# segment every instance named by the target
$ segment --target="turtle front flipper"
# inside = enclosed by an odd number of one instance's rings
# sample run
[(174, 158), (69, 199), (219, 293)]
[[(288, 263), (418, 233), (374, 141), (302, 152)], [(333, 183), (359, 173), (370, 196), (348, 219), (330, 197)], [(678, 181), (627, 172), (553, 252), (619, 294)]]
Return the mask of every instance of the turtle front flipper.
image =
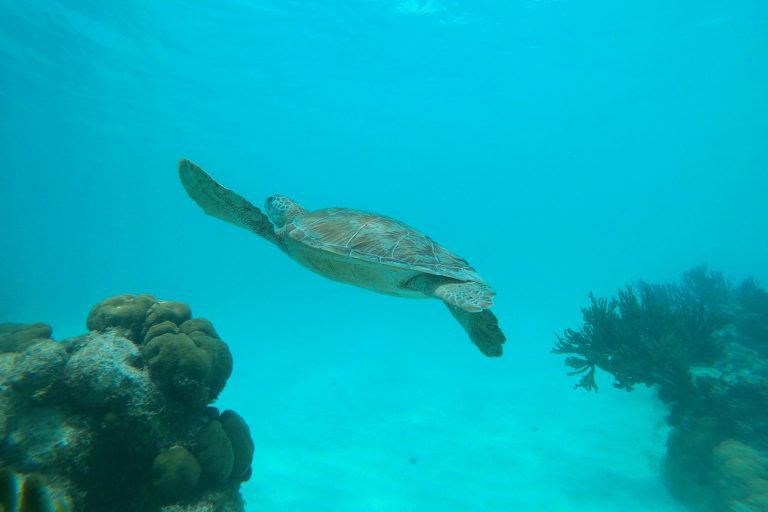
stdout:
[(479, 349), (483, 354), (489, 357), (498, 357), (502, 355), (503, 351), (503, 345), (506, 341), (506, 337), (499, 327), (497, 317), (489, 310), (485, 310), (475, 313), (469, 312), (458, 307), (446, 304), (452, 314), (465, 330), (469, 336), (471, 340)]
[(197, 165), (186, 159), (182, 159), (179, 164), (179, 174), (182, 184), (190, 197), (209, 215), (247, 229), (268, 240), (282, 248), (282, 241), (276, 236), (273, 225), (262, 211), (240, 195), (222, 186)]

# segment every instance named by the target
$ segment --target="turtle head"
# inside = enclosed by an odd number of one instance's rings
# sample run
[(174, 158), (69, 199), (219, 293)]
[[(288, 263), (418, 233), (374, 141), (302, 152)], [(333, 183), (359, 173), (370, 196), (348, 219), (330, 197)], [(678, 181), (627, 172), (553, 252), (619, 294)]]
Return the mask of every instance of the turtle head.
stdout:
[(302, 206), (290, 199), (284, 196), (275, 195), (267, 198), (265, 205), (267, 215), (272, 223), (278, 228), (280, 228), (289, 223), (298, 216), (306, 212)]

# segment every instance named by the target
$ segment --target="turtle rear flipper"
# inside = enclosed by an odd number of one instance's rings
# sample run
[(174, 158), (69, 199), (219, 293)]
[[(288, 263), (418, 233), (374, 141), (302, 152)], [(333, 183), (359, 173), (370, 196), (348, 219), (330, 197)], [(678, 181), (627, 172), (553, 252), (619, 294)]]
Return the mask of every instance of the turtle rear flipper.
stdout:
[(487, 284), (471, 281), (466, 282), (452, 282), (436, 286), (432, 294), (436, 297), (444, 301), (446, 304), (460, 308), (469, 312), (476, 313), (492, 307), (495, 293)]
[(179, 175), (182, 183), (189, 196), (209, 215), (249, 230), (281, 247), (282, 243), (275, 234), (273, 225), (262, 211), (240, 195), (222, 186), (197, 165), (186, 159), (182, 159), (179, 164)]
[(465, 330), (469, 336), (471, 340), (479, 349), (483, 354), (489, 357), (498, 357), (502, 355), (503, 351), (503, 345), (506, 339), (498, 324), (496, 316), (489, 310), (473, 313), (452, 305), (445, 303), (452, 314)]

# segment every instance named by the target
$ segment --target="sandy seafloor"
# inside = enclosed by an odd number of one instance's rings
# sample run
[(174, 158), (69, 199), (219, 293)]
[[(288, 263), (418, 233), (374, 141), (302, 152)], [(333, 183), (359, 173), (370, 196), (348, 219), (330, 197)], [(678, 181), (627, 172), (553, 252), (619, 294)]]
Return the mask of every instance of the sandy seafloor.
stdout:
[[(599, 403), (579, 397), (567, 397), (543, 381), (527, 392), (510, 388), (461, 390), (457, 381), (447, 386), (431, 381), (415, 369), (402, 373), (394, 383), (384, 376), (355, 374), (339, 379), (340, 369), (331, 367), (319, 370), (308, 382), (286, 386), (279, 395), (293, 400), (240, 400), (240, 410), (247, 415), (258, 444), (254, 480), (241, 488), (250, 510), (287, 511), (417, 511), (430, 510), (453, 511), (608, 511), (680, 511), (684, 509), (668, 496), (659, 479), (658, 470), (666, 430), (659, 418), (660, 410), (644, 400), (648, 395), (640, 392), (630, 400), (618, 393), (606, 393)], [(338, 396), (331, 407), (317, 408), (317, 401), (330, 391)], [(379, 380), (377, 393), (347, 387)]]
[[(269, 320), (260, 336), (268, 345), (254, 346), (256, 333), (229, 333), (230, 326), (220, 320), (216, 327), (230, 339), (236, 362), (235, 372), (218, 404), (235, 406), (248, 419), (257, 446), (253, 479), (241, 488), (250, 510), (279, 511), (535, 511), (684, 511), (667, 491), (658, 475), (667, 432), (665, 421), (666, 408), (644, 387), (630, 393), (613, 389), (606, 374), (600, 375), (601, 390), (597, 395), (571, 389), (574, 380), (566, 378), (560, 357), (547, 354), (552, 338), (509, 339), (507, 353), (500, 361), (483, 358), (439, 304), (422, 301), (404, 301), (343, 289), (304, 323), (291, 322), (290, 313)], [(349, 309), (331, 301), (352, 299)], [(299, 299), (297, 307), (310, 309), (308, 302)], [(277, 332), (264, 332), (277, 324)]]

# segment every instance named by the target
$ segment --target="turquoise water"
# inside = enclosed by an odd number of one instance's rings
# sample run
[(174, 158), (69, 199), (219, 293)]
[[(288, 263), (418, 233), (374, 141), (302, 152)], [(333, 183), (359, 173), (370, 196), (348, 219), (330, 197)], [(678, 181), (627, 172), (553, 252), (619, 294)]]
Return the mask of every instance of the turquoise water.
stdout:
[[(751, 276), (768, 283), (768, 4), (755, 0), (732, 2), (639, 2), (373, 0), (316, 2), (175, 0), (136, 2), (0, 0), (0, 254), (0, 321), (51, 323), (57, 339), (81, 333), (89, 307), (111, 294), (144, 292), (190, 304), (194, 313), (211, 319), (235, 356), (235, 371), (218, 405), (237, 409), (249, 423), (257, 446), (252, 479), (242, 489), (250, 511), (613, 511), (682, 511), (657, 474), (666, 441), (665, 409), (647, 388), (628, 393), (611, 389), (606, 375), (599, 395), (574, 391), (559, 357), (550, 354), (555, 332), (577, 324), (589, 290), (606, 296), (633, 279), (666, 281), (703, 262), (737, 280)], [(502, 360), (484, 359), (439, 302), (399, 300), (335, 283), (303, 270), (262, 239), (202, 214), (177, 182), (176, 165), (182, 156), (196, 161), (223, 183), (259, 204), (272, 193), (289, 195), (310, 209), (339, 205), (379, 212), (405, 221), (470, 261), (498, 292), (495, 310), (509, 339)]]

